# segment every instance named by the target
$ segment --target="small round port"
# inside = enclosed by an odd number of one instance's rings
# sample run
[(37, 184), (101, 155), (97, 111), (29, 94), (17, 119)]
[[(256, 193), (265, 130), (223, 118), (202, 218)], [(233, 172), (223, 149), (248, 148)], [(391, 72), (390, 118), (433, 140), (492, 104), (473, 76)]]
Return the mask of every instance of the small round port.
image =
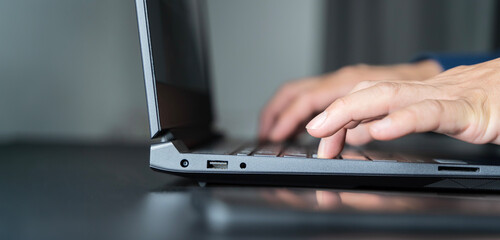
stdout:
[(189, 161), (185, 159), (183, 159), (182, 161), (181, 159), (180, 165), (185, 168), (189, 166)]
[(245, 169), (246, 167), (246, 163), (242, 162), (241, 164), (240, 162), (240, 167), (241, 169)]

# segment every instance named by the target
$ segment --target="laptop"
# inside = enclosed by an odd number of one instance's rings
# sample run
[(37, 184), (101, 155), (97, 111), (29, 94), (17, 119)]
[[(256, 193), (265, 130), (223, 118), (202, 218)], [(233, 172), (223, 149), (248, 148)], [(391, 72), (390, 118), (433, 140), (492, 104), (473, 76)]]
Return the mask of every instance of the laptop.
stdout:
[(317, 142), (301, 143), (292, 142), (269, 144), (260, 144), (255, 141), (246, 142), (228, 139), (214, 129), (214, 123), (210, 81), (210, 67), (205, 0), (136, 0), (136, 5), (151, 137), (153, 141), (150, 151), (150, 167), (155, 170), (196, 179), (200, 182), (303, 186), (353, 188), (370, 188), (480, 190), (500, 190), (500, 151), (498, 146), (469, 144), (434, 134), (424, 134), (414, 135), (390, 142), (375, 142), (359, 148), (347, 146), (336, 159), (317, 159), (316, 154)]

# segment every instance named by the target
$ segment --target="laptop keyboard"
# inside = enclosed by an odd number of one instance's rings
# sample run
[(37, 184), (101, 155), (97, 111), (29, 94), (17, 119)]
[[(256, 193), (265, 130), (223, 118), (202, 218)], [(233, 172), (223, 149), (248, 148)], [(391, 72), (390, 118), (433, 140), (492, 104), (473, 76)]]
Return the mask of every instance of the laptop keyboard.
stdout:
[[(231, 153), (233, 155), (244, 156), (267, 157), (300, 158), (317, 158), (317, 145), (305, 146), (292, 144), (276, 143), (270, 143), (266, 144), (246, 144)], [(431, 158), (421, 156), (411, 155), (401, 153), (383, 152), (363, 150), (350, 146), (346, 146), (342, 152), (333, 159), (340, 159), (364, 161), (385, 162), (400, 162), (423, 163), (435, 163), (436, 161)]]
[[(199, 148), (193, 153), (206, 154), (218, 154), (244, 156), (267, 157), (294, 158), (317, 158), (317, 143), (305, 144), (295, 143), (270, 143), (264, 144), (246, 143), (239, 141), (225, 141), (221, 145), (209, 145), (204, 148)], [(340, 159), (360, 161), (387, 162), (416, 163), (428, 163), (451, 164), (457, 165), (462, 164), (470, 164), (468, 161), (442, 158), (435, 159), (423, 154), (396, 152), (379, 151), (367, 149), (362, 149), (351, 146), (345, 146), (342, 152), (333, 159)]]
[[(233, 155), (244, 156), (257, 156), (255, 157), (264, 156), (269, 157), (269, 156), (290, 158), (291, 157), (313, 158), (317, 158), (317, 146), (303, 146), (290, 144), (274, 143), (267, 144), (254, 144), (256, 145), (249, 144), (245, 145), (237, 150), (233, 152)], [(335, 158), (336, 159), (368, 160), (371, 158), (368, 157), (359, 150), (352, 148), (346, 148), (340, 155)]]

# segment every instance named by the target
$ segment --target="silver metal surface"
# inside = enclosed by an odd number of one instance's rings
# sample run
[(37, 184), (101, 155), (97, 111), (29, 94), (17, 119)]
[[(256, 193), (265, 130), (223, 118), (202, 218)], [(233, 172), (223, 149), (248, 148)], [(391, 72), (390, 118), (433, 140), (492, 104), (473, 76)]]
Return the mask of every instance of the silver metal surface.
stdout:
[(138, 25), (139, 34), (143, 67), (143, 71), (148, 109), (149, 122), (150, 126), (150, 137), (153, 138), (157, 132), (161, 129), (159, 120), (158, 107), (156, 96), (156, 87), (154, 71), (154, 66), (151, 49), (151, 45), (149, 33), (149, 25), (147, 15), (147, 9), (146, 5), (145, 0), (136, 0), (136, 6)]
[[(182, 143), (174, 141), (172, 142), (155, 144), (151, 146), (150, 159), (150, 166), (157, 169), (171, 172), (188, 173), (219, 174), (292, 174), (306, 175), (309, 174), (315, 175), (319, 174), (324, 175), (339, 175), (364, 176), (368, 175), (387, 176), (398, 176), (425, 177), (429, 176), (450, 177), (462, 177), (466, 178), (479, 177), (499, 177), (500, 170), (500, 166), (490, 165), (467, 165), (467, 167), (480, 169), (480, 171), (474, 172), (462, 171), (441, 171), (437, 168), (444, 166), (450, 166), (445, 164), (429, 163), (413, 163), (390, 161), (392, 159), (380, 159), (380, 161), (354, 161), (354, 159), (320, 159), (295, 157), (289, 157), (285, 158), (281, 157), (222, 155), (214, 154), (210, 155), (187, 153), (180, 153), (176, 148), (176, 144)], [(228, 161), (228, 168), (223, 170), (217, 169), (207, 169), (207, 160)], [(184, 168), (179, 164), (182, 159), (187, 159), (190, 163), (188, 167)], [(246, 167), (243, 169), (239, 168), (241, 163), (245, 163)]]

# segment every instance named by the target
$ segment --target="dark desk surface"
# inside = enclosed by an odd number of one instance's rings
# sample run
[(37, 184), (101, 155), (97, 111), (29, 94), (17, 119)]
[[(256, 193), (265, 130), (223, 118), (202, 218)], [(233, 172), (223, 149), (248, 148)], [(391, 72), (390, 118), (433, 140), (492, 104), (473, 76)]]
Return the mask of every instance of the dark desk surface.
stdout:
[[(115, 146), (43, 144), (18, 143), (0, 146), (0, 239), (221, 239), (232, 239), (236, 236), (257, 237), (307, 238), (354, 237), (361, 239), (385, 239), (388, 235), (391, 239), (414, 238), (437, 234), (443, 238), (455, 239), (459, 236), (476, 240), (480, 236), (500, 235), (500, 195), (488, 194), (451, 194), (344, 191), (313, 189), (252, 187), (246, 186), (209, 186), (201, 189), (196, 182), (149, 170), (149, 146)], [(465, 209), (465, 216), (452, 217), (454, 210)], [(461, 230), (457, 224), (472, 226)], [(419, 212), (423, 205), (427, 213)]]

